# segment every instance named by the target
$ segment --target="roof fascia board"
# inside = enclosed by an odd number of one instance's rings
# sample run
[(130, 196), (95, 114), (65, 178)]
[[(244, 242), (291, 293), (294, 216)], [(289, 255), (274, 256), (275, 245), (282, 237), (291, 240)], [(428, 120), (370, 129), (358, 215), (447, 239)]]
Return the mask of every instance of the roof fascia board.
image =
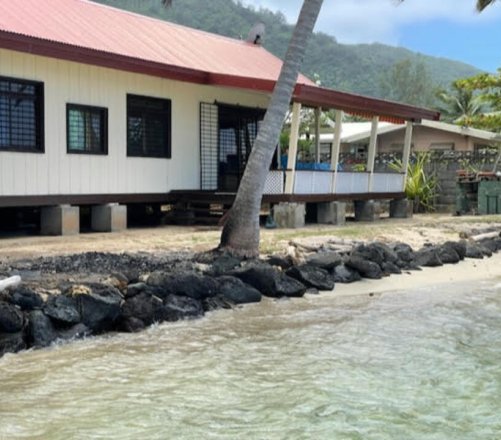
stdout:
[(428, 121), (424, 120), (419, 124), (424, 127), (441, 130), (460, 135), (465, 136), (473, 137), (484, 140), (491, 141), (501, 141), (501, 136), (500, 134), (470, 127), (465, 127), (447, 123), (436, 121)]
[(208, 83), (211, 85), (229, 87), (246, 89), (269, 93), (273, 92), (275, 85), (275, 81), (271, 80), (237, 76), (228, 74), (212, 73), (208, 73)]
[(362, 111), (375, 115), (381, 115), (392, 118), (408, 120), (418, 122), (423, 119), (437, 120), (441, 117), (439, 112), (409, 105), (343, 92), (323, 88), (316, 86), (300, 85), (298, 92), (294, 99), (306, 105), (319, 105), (323, 107), (337, 109), (356, 113)]
[[(342, 142), (347, 143), (351, 143), (356, 142), (370, 138), (371, 131), (368, 130), (363, 132), (350, 135), (342, 138)], [(405, 129), (405, 125), (401, 124), (384, 127), (378, 128), (377, 134), (378, 136), (397, 131)]]

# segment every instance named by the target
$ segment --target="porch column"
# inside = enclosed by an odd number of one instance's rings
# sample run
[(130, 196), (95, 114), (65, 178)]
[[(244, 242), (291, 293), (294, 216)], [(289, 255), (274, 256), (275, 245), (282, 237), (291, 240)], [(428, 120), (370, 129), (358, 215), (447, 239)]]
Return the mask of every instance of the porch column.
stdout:
[(406, 124), (404, 143), (403, 155), (402, 160), (403, 169), (402, 171), (404, 175), (403, 183), (402, 192), (405, 191), (405, 185), (407, 177), (409, 160), (410, 156), (412, 140), (413, 128), (413, 124), (411, 121), (407, 121)]
[(375, 116), (372, 118), (371, 133), (368, 151), (367, 168), (367, 172), (369, 172), (369, 185), (368, 192), (372, 192), (373, 186), (373, 182), (374, 166), (377, 147), (377, 132), (378, 128), (379, 116)]
[(320, 107), (316, 107), (318, 108), (315, 108), (315, 162), (318, 163), (320, 162), (320, 136), (321, 114), (322, 110)]
[(300, 118), (301, 104), (297, 102), (293, 102), (292, 112), (291, 129), (289, 142), (288, 157), (286, 174), (285, 193), (288, 194), (293, 194), (296, 161), (297, 151), (299, 132)]
[(335, 110), (335, 122), (333, 140), (331, 147), (331, 170), (333, 171), (333, 175), (331, 192), (335, 194), (337, 176), (338, 174), (337, 167), (338, 169), (339, 160), (342, 126), (342, 120), (345, 113), (341, 110)]

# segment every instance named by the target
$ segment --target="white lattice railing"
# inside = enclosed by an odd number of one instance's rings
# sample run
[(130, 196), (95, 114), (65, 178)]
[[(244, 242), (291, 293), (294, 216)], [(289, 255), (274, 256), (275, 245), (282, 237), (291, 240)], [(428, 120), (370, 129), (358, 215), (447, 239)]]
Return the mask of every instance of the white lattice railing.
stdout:
[(265, 183), (264, 194), (284, 194), (284, 171), (276, 170), (272, 170), (268, 172)]
[[(370, 173), (364, 172), (338, 172), (336, 176), (333, 172), (307, 170), (297, 170), (294, 175), (294, 194), (328, 194), (332, 192), (333, 180), (335, 176), (335, 194), (389, 193), (404, 192), (404, 175), (396, 173), (374, 173), (372, 176), (372, 187), (369, 191), (370, 177)], [(283, 194), (285, 185), (285, 175), (284, 171), (278, 170), (270, 170), (266, 178), (264, 194)]]

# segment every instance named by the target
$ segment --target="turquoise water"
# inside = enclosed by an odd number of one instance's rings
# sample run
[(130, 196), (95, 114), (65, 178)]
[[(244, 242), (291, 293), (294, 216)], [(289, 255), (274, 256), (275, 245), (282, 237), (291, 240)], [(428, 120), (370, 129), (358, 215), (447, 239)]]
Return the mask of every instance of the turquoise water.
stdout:
[(354, 439), (501, 439), (501, 286), (496, 286), (501, 279), (480, 284), (466, 283), (365, 297), (336, 297), (335, 292), (287, 301), (269, 301), (235, 310), (216, 312), (199, 321), (160, 325), (139, 334), (94, 338), (48, 349), (6, 356), (0, 360), (0, 439)]

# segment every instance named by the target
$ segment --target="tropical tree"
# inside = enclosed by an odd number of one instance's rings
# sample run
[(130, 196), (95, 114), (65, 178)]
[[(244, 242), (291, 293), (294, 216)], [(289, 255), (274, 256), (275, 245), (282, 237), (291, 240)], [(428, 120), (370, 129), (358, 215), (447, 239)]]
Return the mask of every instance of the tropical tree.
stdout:
[(472, 124), (472, 119), (478, 115), (483, 111), (482, 98), (477, 94), (475, 94), (473, 90), (460, 86), (457, 82), (454, 82), (449, 90), (442, 89), (437, 92), (436, 97), (439, 102), (437, 107), (441, 114), (441, 119), (451, 123), (468, 126)]
[(476, 112), (468, 117), (467, 124), (474, 127), (492, 131), (501, 132), (501, 69), (499, 69), (496, 75), (484, 73), (468, 78), (456, 81), (455, 84), (459, 87), (470, 93), (475, 93), (478, 95), (477, 100), (483, 104), (481, 111)]
[(419, 106), (432, 106), (434, 99), (434, 92), (433, 94), (434, 85), (424, 63), (419, 60), (413, 60), (408, 58), (397, 62), (386, 72), (381, 76), (380, 87), (380, 95), (391, 100)]
[(495, 0), (477, 0), (477, 2), (476, 7), (479, 12), (483, 10), (488, 6), (493, 4), (497, 1)]
[[(477, 0), (476, 5), (476, 9), (480, 12), (484, 10), (487, 6), (493, 5), (496, 1), (497, 0)], [(400, 0), (398, 1), (402, 2), (405, 0)]]
[(237, 192), (235, 200), (223, 227), (220, 244), (220, 249), (226, 250), (235, 255), (246, 256), (254, 256), (258, 255), (260, 234), (259, 221), (259, 215), (266, 176), (279, 138), (284, 119), (287, 113), (307, 45), (324, 0), (304, 0), (287, 52), (266, 113), (256, 138)]
[[(307, 45), (324, 0), (304, 0), (288, 48), (263, 121), (259, 130), (252, 149), (233, 204), (228, 214), (222, 231), (219, 248), (235, 255), (247, 257), (258, 256), (260, 235), (259, 216), (265, 181), (289, 106), (302, 62), (306, 51)], [(160, 0), (164, 6), (170, 6), (173, 0)]]

